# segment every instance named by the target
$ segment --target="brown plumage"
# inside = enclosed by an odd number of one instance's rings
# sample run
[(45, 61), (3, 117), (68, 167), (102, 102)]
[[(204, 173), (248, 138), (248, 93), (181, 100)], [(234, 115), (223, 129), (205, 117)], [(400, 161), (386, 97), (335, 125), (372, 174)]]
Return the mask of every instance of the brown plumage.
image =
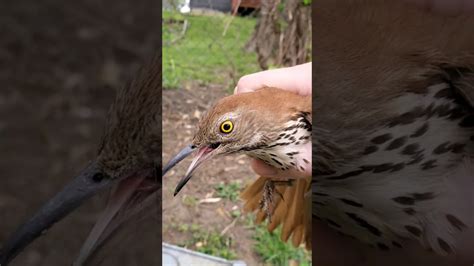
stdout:
[[(96, 160), (92, 162), (60, 192), (46, 203), (30, 220), (20, 227), (6, 242), (0, 251), (0, 265), (5, 266), (32, 241), (39, 236), (55, 223), (79, 206), (86, 200), (102, 190), (116, 185), (108, 205), (82, 249), (74, 265), (82, 265), (92, 253), (97, 246), (106, 239), (107, 235), (113, 232), (119, 224), (125, 221), (142, 209), (144, 204), (151, 202), (150, 198), (156, 199), (154, 203), (161, 201), (161, 181), (158, 175), (161, 165), (161, 56), (155, 56), (149, 65), (140, 71), (139, 75), (127, 86), (119, 91), (115, 101), (109, 112), (105, 129)], [(108, 223), (113, 224), (107, 228)]]
[(473, 91), (474, 51), (474, 16), (447, 17), (432, 13), (400, 1), (382, 0), (342, 1), (324, 0), (318, 2), (314, 18), (315, 32), (314, 88), (315, 100), (315, 169), (312, 182), (313, 201), (311, 214), (328, 228), (384, 251), (410, 251), (407, 247), (431, 249), (438, 255), (464, 254), (463, 262), (472, 247), (474, 219), (471, 211), (474, 207), (472, 188), (474, 184), (474, 132)]
[[(198, 128), (191, 145), (178, 154), (165, 168), (163, 174), (193, 151), (198, 150), (195, 158), (184, 177), (180, 181), (175, 192), (175, 196), (191, 177), (195, 169), (204, 161), (216, 156), (237, 153), (243, 153), (262, 160), (268, 164), (285, 171), (307, 171), (312, 167), (309, 163), (311, 154), (311, 98), (298, 95), (292, 92), (274, 88), (265, 87), (254, 92), (231, 95), (220, 100), (209, 110), (199, 123)], [(268, 227), (270, 231), (283, 224), (282, 238), (285, 242), (292, 234), (293, 244), (298, 245), (306, 241), (309, 249), (311, 245), (310, 240), (311, 225), (309, 184), (310, 177), (295, 180), (289, 184), (282, 184), (281, 180), (274, 180), (276, 192), (272, 193), (274, 186), (267, 177), (260, 177), (243, 192), (242, 197), (245, 201), (245, 211), (258, 211), (258, 223), (268, 217), (271, 222)], [(229, 133), (222, 127), (229, 123), (233, 126), (228, 125)], [(290, 180), (295, 177), (289, 175), (284, 180)]]
[[(291, 185), (277, 185), (278, 194), (273, 194), (273, 206), (271, 220), (268, 224), (267, 228), (271, 232), (281, 225), (282, 227), (281, 239), (286, 242), (291, 237), (293, 245), (298, 246), (304, 242), (307, 249), (311, 250), (312, 245), (311, 238), (311, 198), (309, 194), (310, 190), (310, 182), (311, 176), (306, 179), (298, 179), (293, 181)], [(241, 197), (244, 201), (244, 211), (249, 212), (257, 212), (256, 222), (259, 223), (263, 222), (267, 216), (265, 209), (262, 209), (260, 205), (264, 192), (264, 187), (269, 178), (265, 177), (258, 177), (258, 179), (251, 184), (242, 192)]]

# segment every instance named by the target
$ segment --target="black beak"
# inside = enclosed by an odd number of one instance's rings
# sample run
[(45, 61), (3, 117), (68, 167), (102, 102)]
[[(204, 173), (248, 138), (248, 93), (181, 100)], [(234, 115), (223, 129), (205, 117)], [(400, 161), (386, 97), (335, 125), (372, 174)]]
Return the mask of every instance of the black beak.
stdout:
[[(174, 157), (167, 163), (162, 172), (162, 177), (171, 169), (181, 161), (187, 157), (192, 153), (195, 151), (196, 147), (193, 145), (189, 145), (184, 148)], [(189, 180), (192, 176), (191, 174), (186, 174), (179, 182), (175, 190), (174, 195), (175, 197), (177, 194), (184, 186)]]
[[(176, 196), (179, 192), (186, 184), (191, 178), (193, 173), (202, 163), (202, 162), (206, 161), (211, 158), (216, 154), (215, 150), (217, 150), (220, 144), (217, 145), (205, 146), (199, 148), (197, 154), (190, 165), (184, 177), (182, 177), (175, 189), (174, 196)], [(165, 167), (162, 172), (162, 177), (173, 167), (192, 153), (198, 148), (193, 145), (189, 145), (180, 151), (175, 157), (171, 159)]]
[(162, 177), (171, 169), (181, 161), (190, 155), (196, 148), (194, 145), (189, 145), (184, 148), (173, 158), (166, 164), (162, 171)]
[(98, 168), (96, 163), (92, 163), (87, 167), (57, 194), (44, 205), (41, 208), (31, 219), (21, 226), (17, 230), (6, 242), (4, 246), (0, 251), (0, 266), (5, 266), (29, 244), (38, 237), (55, 223), (63, 218), (82, 204), (86, 200), (94, 195), (101, 190), (111, 186), (115, 182), (109, 178), (105, 178)]

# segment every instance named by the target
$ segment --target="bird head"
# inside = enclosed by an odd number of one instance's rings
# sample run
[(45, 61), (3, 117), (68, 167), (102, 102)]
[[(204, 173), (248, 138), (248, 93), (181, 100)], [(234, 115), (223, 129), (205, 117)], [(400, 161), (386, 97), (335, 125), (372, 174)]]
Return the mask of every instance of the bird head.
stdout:
[[(106, 127), (99, 148), (97, 157), (58, 193), (45, 204), (31, 219), (21, 226), (17, 230), (6, 242), (0, 251), (0, 265), (7, 265), (19, 252), (51, 226), (78, 207), (86, 200), (104, 189), (115, 186), (106, 209), (90, 234), (81, 251), (74, 265), (82, 265), (93, 251), (120, 223), (125, 221), (127, 217), (116, 217), (120, 214), (133, 210), (154, 195), (159, 196), (158, 192), (161, 187), (161, 181), (156, 174), (161, 167), (160, 157), (161, 153), (161, 119), (160, 115), (161, 103), (161, 58), (157, 56), (152, 61), (150, 65), (142, 70), (136, 78), (119, 92), (108, 114)], [(142, 189), (146, 185), (146, 190)]]
[(252, 153), (268, 146), (271, 142), (276, 140), (281, 132), (287, 127), (287, 123), (295, 112), (295, 106), (299, 103), (304, 102), (310, 107), (310, 98), (301, 96), (294, 93), (275, 88), (264, 87), (254, 92), (243, 93), (229, 96), (218, 101), (203, 117), (199, 123), (197, 131), (194, 136), (192, 143), (179, 152), (163, 169), (162, 175), (164, 175), (174, 166), (192, 153), (197, 152), (185, 175), (179, 182), (174, 193), (176, 195), (190, 179), (195, 171), (202, 163), (216, 156), (238, 153)]

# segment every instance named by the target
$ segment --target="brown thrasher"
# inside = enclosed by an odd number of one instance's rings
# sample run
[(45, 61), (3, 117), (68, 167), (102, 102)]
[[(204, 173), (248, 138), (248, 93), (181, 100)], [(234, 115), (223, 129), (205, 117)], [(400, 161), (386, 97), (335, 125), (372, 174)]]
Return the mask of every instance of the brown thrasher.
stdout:
[(152, 202), (161, 204), (161, 181), (159, 174), (161, 167), (161, 56), (156, 56), (148, 67), (143, 69), (140, 73), (131, 83), (118, 93), (116, 99), (109, 112), (104, 134), (98, 150), (97, 158), (92, 162), (60, 192), (46, 203), (31, 219), (21, 226), (17, 230), (5, 243), (0, 252), (0, 265), (5, 266), (32, 241), (43, 233), (56, 222), (78, 207), (86, 200), (103, 189), (116, 185), (109, 200), (108, 206), (90, 234), (80, 253), (74, 265), (82, 265), (96, 247), (104, 241), (119, 225), (142, 209), (148, 203)]
[[(261, 160), (270, 165), (284, 171), (294, 169), (305, 172), (311, 166), (311, 154), (301, 150), (312, 151), (301, 147), (311, 145), (312, 124), (311, 119), (311, 97), (298, 95), (294, 93), (275, 88), (265, 87), (252, 92), (237, 94), (226, 97), (217, 102), (200, 121), (191, 145), (185, 148), (164, 167), (163, 175), (180, 161), (196, 150), (196, 155), (185, 175), (179, 182), (175, 191), (175, 196), (191, 177), (196, 169), (205, 161), (219, 155), (242, 153)], [(260, 177), (242, 193), (242, 198), (246, 201), (245, 206), (246, 211), (259, 210), (258, 217), (259, 223), (267, 216), (269, 220), (268, 229), (272, 231), (282, 223), (282, 238), (285, 242), (291, 235), (293, 243), (297, 246), (305, 241), (307, 248), (311, 248), (311, 219), (310, 212), (311, 196), (309, 192), (311, 177), (306, 178), (299, 178), (290, 182), (293, 177), (289, 176), (287, 180), (272, 180), (266, 177)]]
[[(345, 236), (349, 236), (385, 252), (379, 254), (405, 254), (391, 259), (404, 260), (411, 247), (418, 247), (424, 255), (423, 247), (434, 252), (429, 254), (439, 259), (431, 260), (446, 265), (470, 265), (473, 261), (472, 253), (474, 245), (474, 110), (474, 16), (444, 17), (399, 1), (367, 0), (357, 1), (318, 0), (314, 18), (315, 38), (313, 75), (315, 100), (314, 165), (312, 187), (312, 213), (314, 218)], [(325, 257), (321, 252), (314, 257)], [(422, 262), (414, 265), (428, 265)]]

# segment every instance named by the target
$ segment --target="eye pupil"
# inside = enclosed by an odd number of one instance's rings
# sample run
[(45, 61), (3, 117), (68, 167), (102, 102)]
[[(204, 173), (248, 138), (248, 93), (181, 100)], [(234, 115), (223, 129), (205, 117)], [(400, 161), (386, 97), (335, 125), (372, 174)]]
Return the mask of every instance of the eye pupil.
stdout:
[(233, 125), (231, 121), (226, 121), (221, 124), (220, 129), (222, 133), (228, 133), (232, 132), (233, 128)]
[(104, 175), (103, 174), (99, 172), (100, 173), (95, 173), (92, 178), (94, 182), (99, 183), (97, 182), (101, 182), (104, 178)]

